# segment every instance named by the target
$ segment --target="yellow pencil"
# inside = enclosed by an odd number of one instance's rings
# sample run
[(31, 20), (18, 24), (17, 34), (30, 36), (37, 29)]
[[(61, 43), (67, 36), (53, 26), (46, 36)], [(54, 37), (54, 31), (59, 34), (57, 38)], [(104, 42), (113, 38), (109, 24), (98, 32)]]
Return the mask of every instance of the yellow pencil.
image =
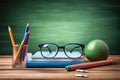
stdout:
[[(11, 28), (8, 26), (8, 29), (10, 37), (12, 44), (14, 52), (17, 53), (17, 50), (15, 46), (14, 48), (15, 45), (15, 43), (14, 39)], [(17, 61), (18, 59), (18, 64), (20, 64), (20, 59), (18, 57)]]
[(19, 47), (15, 58), (13, 62), (13, 67), (15, 65), (18, 58), (22, 49), (22, 47), (23, 47), (28, 34), (26, 34), (20, 45), (20, 47)]

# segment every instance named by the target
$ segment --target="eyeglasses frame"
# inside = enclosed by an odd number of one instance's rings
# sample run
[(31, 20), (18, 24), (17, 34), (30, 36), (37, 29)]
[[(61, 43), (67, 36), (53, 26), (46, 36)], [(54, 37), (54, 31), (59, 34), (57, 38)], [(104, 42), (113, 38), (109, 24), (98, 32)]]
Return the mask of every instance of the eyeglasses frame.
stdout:
[[(85, 46), (83, 45), (85, 44), (74, 43), (70, 43), (63, 45), (65, 46), (60, 46), (54, 43), (41, 43), (43, 44), (39, 44), (38, 46), (40, 49), (41, 55), (45, 58), (49, 58), (45, 56), (44, 56), (42, 52), (42, 49), (43, 45), (47, 44), (51, 44), (56, 46), (57, 48), (56, 54), (52, 57), (48, 57), (51, 58), (53, 58), (58, 54), (59, 50), (59, 49), (63, 49), (63, 50), (65, 54), (68, 58), (72, 58), (68, 56), (65, 50), (65, 47), (68, 45), (74, 45), (72, 44), (77, 45), (79, 45), (81, 47), (82, 51), (82, 52), (81, 56), (80, 56), (76, 58), (80, 58), (83, 54), (83, 50)], [(50, 52), (50, 49), (49, 50)]]

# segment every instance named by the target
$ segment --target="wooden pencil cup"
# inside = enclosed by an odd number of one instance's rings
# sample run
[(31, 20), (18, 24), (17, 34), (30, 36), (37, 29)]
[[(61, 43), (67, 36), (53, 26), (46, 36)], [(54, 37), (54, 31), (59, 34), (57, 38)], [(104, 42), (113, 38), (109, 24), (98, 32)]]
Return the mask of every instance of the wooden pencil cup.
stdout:
[[(26, 55), (28, 51), (28, 45), (23, 45), (22, 49), (20, 50), (20, 53), (18, 54), (18, 50), (20, 46), (19, 44), (18, 45), (15, 45), (13, 46), (13, 57), (12, 57), (12, 66), (13, 68), (22, 68), (22, 67), (26, 67)], [(17, 60), (15, 61), (15, 59)], [(16, 58), (17, 57), (17, 59)], [(18, 56), (18, 57), (17, 57)]]

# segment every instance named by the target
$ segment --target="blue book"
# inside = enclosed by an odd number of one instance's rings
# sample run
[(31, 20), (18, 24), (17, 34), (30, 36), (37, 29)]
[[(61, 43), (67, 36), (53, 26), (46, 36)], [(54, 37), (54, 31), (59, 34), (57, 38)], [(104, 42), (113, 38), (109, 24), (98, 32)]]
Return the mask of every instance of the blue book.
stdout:
[(29, 68), (64, 68), (66, 66), (74, 64), (81, 64), (85, 62), (83, 61), (29, 61), (26, 63), (26, 67)]
[(47, 59), (42, 57), (40, 52), (39, 51), (37, 52), (33, 55), (32, 54), (31, 59), (26, 61), (26, 67), (29, 68), (64, 68), (66, 66), (74, 64), (81, 64), (85, 63), (83, 59), (83, 57), (79, 58), (69, 58), (63, 53), (65, 52), (59, 52), (56, 56), (55, 58), (51, 58)]

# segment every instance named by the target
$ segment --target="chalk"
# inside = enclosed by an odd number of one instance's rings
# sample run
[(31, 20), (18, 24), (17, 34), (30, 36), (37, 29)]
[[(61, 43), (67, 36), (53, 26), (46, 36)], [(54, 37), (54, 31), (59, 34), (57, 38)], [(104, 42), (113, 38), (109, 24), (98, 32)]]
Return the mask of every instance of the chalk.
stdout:
[(75, 74), (76, 78), (77, 77), (87, 78), (88, 76), (89, 75), (79, 74)]
[(75, 71), (79, 72), (88, 73), (88, 70), (78, 69)]

